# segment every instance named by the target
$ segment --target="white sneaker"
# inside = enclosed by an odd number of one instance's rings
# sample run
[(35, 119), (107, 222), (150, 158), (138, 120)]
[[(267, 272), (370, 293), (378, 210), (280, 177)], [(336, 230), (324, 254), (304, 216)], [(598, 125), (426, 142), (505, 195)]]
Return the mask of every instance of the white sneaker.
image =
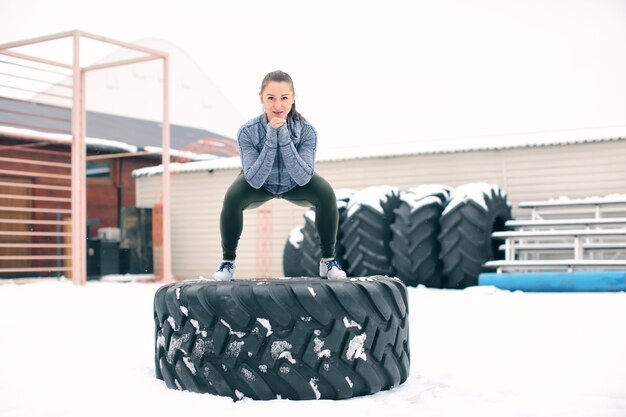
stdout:
[(324, 278), (335, 279), (345, 279), (347, 276), (345, 271), (343, 271), (341, 267), (336, 260), (334, 258), (326, 260), (321, 260), (319, 269), (320, 277)]
[(235, 279), (235, 264), (230, 261), (224, 261), (220, 263), (220, 264), (217, 270), (212, 276), (213, 279), (217, 281), (227, 281)]

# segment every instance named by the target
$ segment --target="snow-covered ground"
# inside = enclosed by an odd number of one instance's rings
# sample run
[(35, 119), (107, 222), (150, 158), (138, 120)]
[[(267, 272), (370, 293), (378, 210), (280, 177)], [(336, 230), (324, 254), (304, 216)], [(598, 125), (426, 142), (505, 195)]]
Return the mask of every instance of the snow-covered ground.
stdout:
[(407, 382), (395, 389), (370, 396), (340, 401), (233, 401), (229, 398), (170, 390), (154, 376), (153, 294), (160, 284), (89, 282), (86, 287), (75, 287), (68, 281), (17, 285), (0, 285), (0, 416), (8, 416), (209, 416), (289, 416), (296, 412), (303, 417), (314, 416), (552, 416), (583, 417), (626, 416), (626, 293), (528, 293), (501, 291), (490, 287), (474, 287), (462, 291), (409, 288), (410, 320), (411, 372)]

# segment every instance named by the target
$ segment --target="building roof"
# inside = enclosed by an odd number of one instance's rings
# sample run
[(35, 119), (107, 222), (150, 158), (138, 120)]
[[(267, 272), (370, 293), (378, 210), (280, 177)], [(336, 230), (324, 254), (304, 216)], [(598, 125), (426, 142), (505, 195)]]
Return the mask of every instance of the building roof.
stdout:
[[(71, 134), (71, 109), (62, 107), (3, 97), (0, 97), (0, 127), (9, 128), (2, 130), (4, 134), (10, 135), (11, 129), (23, 129), (35, 133), (55, 134), (66, 135)], [(161, 122), (133, 118), (91, 111), (87, 111), (86, 135), (90, 138), (100, 138), (106, 141), (112, 141), (138, 148), (155, 147), (161, 147)], [(212, 139), (218, 146), (205, 147), (208, 153), (217, 156), (232, 156), (236, 149), (236, 143), (233, 139), (202, 129), (172, 124), (170, 124), (170, 147), (174, 149), (183, 150), (194, 147), (196, 152), (204, 147), (199, 147), (196, 142), (205, 142)]]

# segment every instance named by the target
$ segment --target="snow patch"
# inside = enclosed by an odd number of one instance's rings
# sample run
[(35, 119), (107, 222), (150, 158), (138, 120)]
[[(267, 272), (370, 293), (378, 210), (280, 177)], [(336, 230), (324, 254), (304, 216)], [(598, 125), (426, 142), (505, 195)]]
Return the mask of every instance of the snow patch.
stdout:
[(280, 367), (279, 370), (281, 373), (285, 374), (289, 373), (291, 368), (289, 366), (285, 365), (284, 365)]
[(321, 397), (321, 395), (319, 391), (318, 386), (317, 384), (318, 380), (317, 378), (311, 378), (309, 382), (309, 384), (314, 392), (315, 394), (316, 400), (319, 400)]
[(289, 236), (288, 240), (295, 248), (299, 249), (301, 244), (303, 240), (303, 234), (301, 229), (303, 229), (301, 227), (297, 226), (292, 229)]
[(242, 341), (232, 341), (227, 347), (225, 352), (225, 356), (228, 358), (237, 358), (239, 355), (244, 344), (244, 342)]
[(194, 346), (191, 353), (191, 358), (194, 360), (198, 360), (203, 356), (205, 352), (214, 350), (213, 340), (205, 340), (198, 338), (195, 342)]
[(186, 316), (188, 316), (188, 309), (184, 306), (181, 305), (180, 308), (181, 312)]
[(390, 195), (394, 194), (399, 195), (399, 188), (386, 185), (382, 185), (380, 186), (376, 186), (368, 187), (354, 194), (350, 199), (347, 209), (347, 216), (351, 216), (362, 206), (368, 206), (379, 212), (380, 214), (384, 214), (384, 212), (382, 204), (386, 203)]
[(343, 200), (348, 201), (356, 192), (355, 190), (346, 188), (341, 188), (336, 190), (335, 191), (335, 195), (337, 200), (338, 200), (337, 204), (338, 204), (345, 201), (340, 201)]
[(242, 400), (244, 398), (244, 394), (238, 390), (235, 390), (235, 394), (239, 400)]
[(346, 354), (346, 358), (349, 360), (357, 359), (361, 359), (367, 362), (367, 357), (364, 348), (364, 343), (368, 334), (364, 333), (356, 336), (350, 340)]
[(174, 379), (175, 385), (177, 386), (178, 390), (182, 391), (183, 389), (178, 380), (176, 379)]
[(165, 338), (163, 334), (161, 332), (156, 339), (156, 344), (157, 348), (160, 346), (165, 347)]
[(257, 318), (256, 321), (257, 321), (267, 330), (266, 337), (272, 334), (273, 333), (271, 324), (270, 323), (268, 319), (262, 318)]
[(170, 342), (168, 351), (166, 357), (168, 363), (173, 365), (174, 358), (176, 350), (180, 350), (186, 354), (185, 350), (181, 348), (182, 344), (188, 341), (190, 336), (189, 334), (184, 334), (180, 337), (172, 336)]
[(282, 351), (278, 357), (278, 359), (284, 358), (288, 360), (290, 363), (295, 364), (297, 360), (293, 359), (292, 354), (290, 351), (284, 351), (283, 353)]
[(274, 341), (271, 346), (270, 352), (273, 359), (276, 360), (283, 358), (287, 359), (290, 363), (294, 364), (297, 362), (293, 358), (291, 353), (288, 349), (292, 349), (292, 345), (286, 341)]
[(346, 381), (350, 387), (351, 388), (353, 387), (353, 383), (347, 375), (345, 378)]
[(259, 364), (259, 369), (262, 373), (266, 373), (267, 371), (267, 365), (263, 364), (261, 364), (260, 366)]
[(190, 319), (190, 322), (195, 329), (196, 329), (195, 334), (198, 335), (202, 335), (203, 337), (207, 337), (207, 333), (206, 330), (201, 330), (198, 321), (194, 319)]
[(274, 341), (271, 346), (270, 353), (271, 351), (271, 356), (275, 361), (283, 351), (287, 350), (292, 348), (292, 346), (289, 342), (285, 341)]
[(330, 357), (332, 352), (328, 349), (326, 349), (322, 350), (323, 347), (325, 342), (320, 339), (316, 337), (315, 339), (314, 337), (314, 346), (313, 350), (317, 355), (318, 360), (323, 358), (326, 357)]
[(307, 323), (311, 321), (313, 317), (307, 316), (308, 317), (302, 316), (299, 318), (303, 321)]
[(194, 365), (190, 358), (186, 356), (184, 356), (183, 359), (184, 364), (185, 364), (192, 374), (193, 375), (197, 374), (196, 373), (196, 370)]
[(361, 330), (361, 325), (352, 320), (348, 320), (348, 318), (344, 316), (343, 321), (344, 325), (346, 328), (350, 328), (355, 327)]
[(421, 196), (421, 197), (410, 192), (406, 192), (401, 195), (400, 199), (409, 206), (412, 213), (423, 207), (434, 204), (441, 206), (442, 202), (439, 198), (431, 195), (427, 196)]
[(425, 184), (420, 186), (409, 188), (408, 192), (412, 193), (418, 200), (426, 197), (440, 195), (446, 199), (448, 198), (451, 192), (452, 188), (448, 186), (440, 184)]
[(501, 289), (491, 285), (483, 285), (481, 286), (472, 286), (464, 288), (463, 291), (466, 292), (478, 294), (492, 295), (498, 293), (505, 293), (510, 292), (509, 290)]
[(176, 291), (176, 299), (179, 300), (180, 300), (180, 293), (181, 289), (180, 288), (176, 288), (175, 293)]
[(179, 330), (176, 325), (175, 319), (171, 316), (170, 315), (167, 319), (167, 321), (170, 325), (171, 328), (175, 331)]
[(229, 331), (230, 335), (234, 335), (240, 338), (244, 337), (246, 333), (244, 332), (233, 331), (232, 327), (223, 319), (220, 319), (220, 322), (229, 329)]
[(445, 208), (442, 214), (443, 215), (449, 212), (459, 205), (469, 201), (473, 201), (479, 205), (485, 210), (488, 210), (485, 198), (491, 196), (493, 192), (500, 193), (500, 189), (497, 185), (489, 184), (483, 182), (479, 183), (470, 183), (455, 188), (450, 195), (450, 199)]
[(255, 377), (254, 375), (249, 369), (245, 368), (241, 368), (241, 372), (246, 380), (249, 382), (251, 382), (255, 381)]
[(316, 294), (315, 290), (311, 287), (307, 287), (312, 296), (315, 297), (316, 295)]

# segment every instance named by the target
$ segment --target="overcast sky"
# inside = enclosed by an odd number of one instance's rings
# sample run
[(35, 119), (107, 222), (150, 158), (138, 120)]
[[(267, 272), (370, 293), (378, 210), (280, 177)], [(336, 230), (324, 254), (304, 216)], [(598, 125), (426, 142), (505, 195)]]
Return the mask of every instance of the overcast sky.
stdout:
[(290, 73), (294, 79), (299, 110), (317, 127), (322, 148), (438, 140), (466, 137), (476, 142), (479, 136), (616, 126), (626, 125), (626, 0), (513, 0), (319, 1), (262, 2), (257, 0), (210, 1), (118, 0), (96, 1), (74, 0), (0, 0), (0, 43), (75, 29), (79, 29), (129, 42), (152, 37), (165, 39), (187, 51), (247, 120), (261, 112), (257, 90), (264, 74), (278, 68)]

